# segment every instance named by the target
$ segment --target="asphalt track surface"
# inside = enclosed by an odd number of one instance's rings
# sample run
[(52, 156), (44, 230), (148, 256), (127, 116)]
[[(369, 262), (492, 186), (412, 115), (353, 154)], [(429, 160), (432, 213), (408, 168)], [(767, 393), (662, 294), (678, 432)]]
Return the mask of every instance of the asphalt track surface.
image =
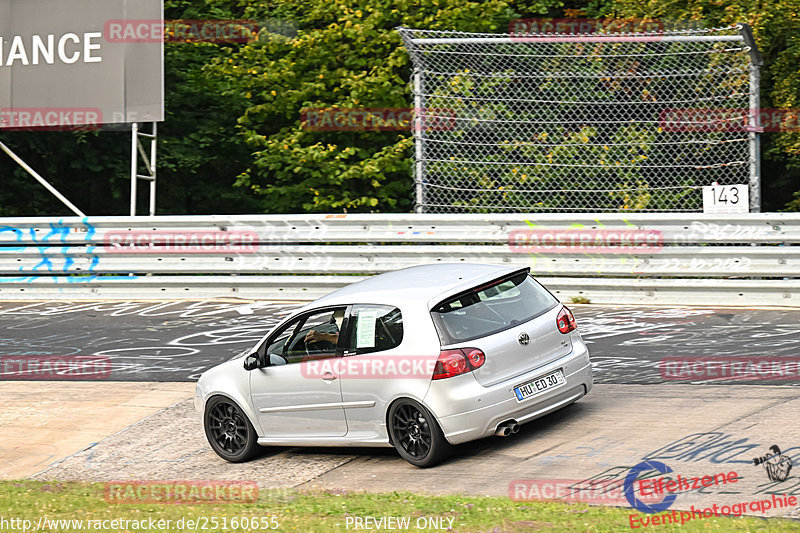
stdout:
[[(195, 381), (202, 372), (252, 346), (288, 313), (298, 307), (297, 303), (229, 301), (105, 302), (54, 302), (0, 302), (0, 357), (39, 356), (104, 356), (111, 361), (110, 381)], [(664, 382), (658, 364), (666, 357), (797, 357), (800, 353), (800, 310), (724, 308), (662, 308), (622, 306), (573, 305), (580, 331), (589, 346), (595, 372), (595, 382), (613, 384), (655, 384)], [(800, 385), (800, 380), (758, 380), (759, 385)], [(749, 382), (714, 379), (715, 384)], [(0, 379), (14, 379), (0, 372)], [(691, 383), (709, 383), (713, 381), (696, 380)]]
[[(206, 441), (191, 399), (184, 400), (44, 468), (32, 474), (33, 479), (60, 481), (75, 480), (118, 483), (122, 480), (197, 480), (244, 481), (257, 483), (264, 498), (291, 498), (291, 490), (324, 490), (332, 493), (409, 491), (434, 494), (451, 493), (503, 496), (522, 499), (569, 498), (576, 487), (602, 486), (595, 492), (584, 492), (591, 502), (630, 508), (620, 486), (632, 468), (643, 461), (659, 461), (673, 470), (668, 479), (735, 473), (736, 483), (681, 490), (673, 509), (704, 508), (767, 499), (784, 494), (800, 498), (800, 478), (795, 467), (784, 481), (771, 481), (763, 466), (754, 465), (753, 458), (769, 453), (768, 447), (776, 445), (796, 463), (800, 457), (800, 428), (794, 422), (800, 409), (800, 401), (795, 388), (751, 385), (621, 385), (597, 384), (590, 394), (569, 407), (522, 426), (519, 433), (507, 438), (493, 437), (458, 445), (449, 460), (434, 468), (420, 470), (406, 463), (392, 448), (333, 447), (329, 448), (272, 447), (263, 449), (258, 459), (233, 465), (216, 456)], [(800, 507), (793, 505), (749, 514), (800, 518)], [(617, 531), (631, 531), (627, 523), (620, 523)]]
[[(800, 496), (800, 441), (798, 380), (664, 382), (658, 364), (664, 357), (798, 357), (800, 345), (800, 309), (668, 308), (582, 305), (571, 306), (593, 357), (596, 387), (577, 403), (525, 426), (514, 437), (483, 439), (458, 446), (452, 458), (436, 468), (419, 470), (402, 460), (392, 448), (319, 448), (267, 447), (255, 461), (232, 465), (216, 456), (206, 441), (191, 399), (191, 382), (204, 370), (255, 344), (273, 325), (298, 305), (269, 302), (208, 301), (192, 302), (0, 302), (0, 356), (53, 355), (97, 355), (111, 358), (113, 371), (109, 379), (93, 383), (42, 382), (4, 383), (7, 402), (18, 404), (0, 424), (5, 436), (0, 446), (0, 472), (18, 463), (16, 475), (45, 480), (113, 481), (122, 479), (159, 480), (191, 479), (256, 481), (262, 490), (275, 490), (278, 498), (284, 489), (387, 492), (405, 490), (421, 492), (508, 495), (531, 480), (548, 485), (585, 486), (595, 480), (609, 480), (619, 485), (631, 469), (642, 461), (661, 461), (685, 477), (737, 472), (737, 485), (680, 493), (675, 509), (749, 502), (782, 494)], [(767, 454), (771, 445), (778, 445), (796, 466), (785, 481), (770, 481), (764, 468), (753, 464), (753, 458)], [(137, 421), (120, 423), (113, 431), (88, 430), (79, 410), (91, 410), (100, 424), (113, 421), (123, 409), (132, 418), (149, 406), (151, 414)], [(43, 446), (72, 436), (74, 443), (59, 449), (42, 448), (35, 458), (28, 436), (35, 433)], [(800, 506), (750, 514), (800, 518)], [(595, 501), (626, 507), (626, 501)], [(24, 443), (13, 439), (25, 434)]]

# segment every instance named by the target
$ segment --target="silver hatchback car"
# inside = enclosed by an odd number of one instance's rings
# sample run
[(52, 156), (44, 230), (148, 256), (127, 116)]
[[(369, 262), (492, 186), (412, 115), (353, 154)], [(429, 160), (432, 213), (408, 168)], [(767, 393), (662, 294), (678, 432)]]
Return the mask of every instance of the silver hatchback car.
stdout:
[(203, 373), (196, 386), (195, 406), (202, 415), (207, 440), (218, 455), (233, 463), (254, 457), (259, 445), (356, 446), (394, 446), (403, 459), (419, 467), (432, 466), (445, 458), (453, 445), (493, 435), (506, 436), (517, 432), (520, 425), (573, 403), (591, 390), (593, 382), (589, 353), (578, 332), (572, 313), (530, 275), (529, 270), (504, 266), (462, 263), (417, 266), (378, 275), (338, 290), (296, 311), (266, 335), (254, 348)]

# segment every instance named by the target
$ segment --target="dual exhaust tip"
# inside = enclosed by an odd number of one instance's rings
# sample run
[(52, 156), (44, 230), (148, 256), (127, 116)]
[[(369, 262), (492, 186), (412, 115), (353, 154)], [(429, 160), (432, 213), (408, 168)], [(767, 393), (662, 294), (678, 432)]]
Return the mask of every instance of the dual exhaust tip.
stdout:
[(517, 433), (519, 430), (519, 425), (516, 421), (512, 419), (501, 423), (498, 425), (494, 436), (505, 437)]

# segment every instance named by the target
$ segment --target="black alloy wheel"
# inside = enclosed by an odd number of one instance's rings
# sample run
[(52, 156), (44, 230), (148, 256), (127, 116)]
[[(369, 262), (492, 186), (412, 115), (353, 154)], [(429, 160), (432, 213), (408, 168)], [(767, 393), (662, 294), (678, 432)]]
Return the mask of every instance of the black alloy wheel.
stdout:
[(246, 461), (254, 457), (259, 449), (257, 442), (257, 435), (251, 423), (234, 402), (224, 397), (217, 396), (209, 400), (205, 410), (204, 423), (205, 432), (210, 445), (219, 456), (230, 462), (241, 462)]
[(420, 467), (429, 467), (441, 462), (449, 453), (451, 446), (444, 437), (438, 423), (430, 412), (417, 402), (409, 399), (404, 399), (392, 404), (389, 415), (389, 430), (392, 443), (402, 457), (411, 464)]

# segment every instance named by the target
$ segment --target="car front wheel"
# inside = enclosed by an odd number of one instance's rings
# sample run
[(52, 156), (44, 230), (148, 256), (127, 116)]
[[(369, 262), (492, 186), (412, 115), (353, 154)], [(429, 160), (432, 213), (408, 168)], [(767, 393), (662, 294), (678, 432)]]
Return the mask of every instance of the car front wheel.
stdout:
[(414, 400), (404, 399), (396, 402), (391, 406), (388, 418), (390, 435), (392, 443), (402, 457), (412, 465), (423, 468), (433, 466), (446, 458), (451, 450), (451, 446), (445, 438), (437, 422), (427, 409)]
[(230, 462), (243, 462), (253, 458), (257, 453), (259, 449), (256, 432), (246, 416), (233, 401), (221, 396), (216, 396), (209, 400), (206, 406), (204, 417), (204, 427), (207, 438), (213, 450), (221, 457)]

